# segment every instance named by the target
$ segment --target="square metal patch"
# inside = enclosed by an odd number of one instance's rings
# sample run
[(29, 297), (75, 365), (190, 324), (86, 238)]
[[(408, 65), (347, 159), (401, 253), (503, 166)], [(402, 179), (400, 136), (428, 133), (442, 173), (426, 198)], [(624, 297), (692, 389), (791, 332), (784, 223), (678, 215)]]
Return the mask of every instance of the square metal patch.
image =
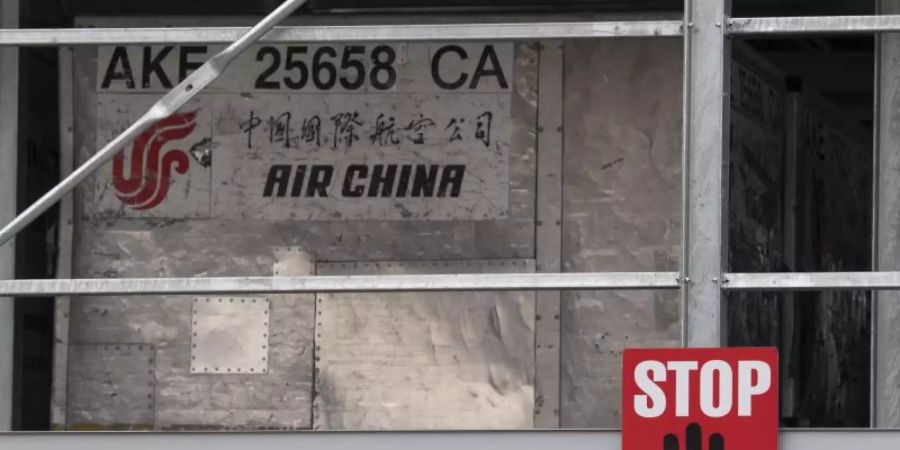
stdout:
[(268, 372), (269, 320), (269, 299), (258, 297), (196, 297), (193, 302), (192, 329), (191, 374), (263, 374)]

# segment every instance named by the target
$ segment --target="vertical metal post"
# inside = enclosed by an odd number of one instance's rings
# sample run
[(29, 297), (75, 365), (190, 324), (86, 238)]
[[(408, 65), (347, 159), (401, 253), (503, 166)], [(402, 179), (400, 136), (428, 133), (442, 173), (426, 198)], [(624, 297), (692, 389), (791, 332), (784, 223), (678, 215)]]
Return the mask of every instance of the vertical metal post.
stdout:
[[(66, 429), (68, 388), (69, 315), (71, 303), (71, 297), (59, 297), (55, 298), (51, 406), (50, 422), (52, 431), (62, 431)], [(75, 92), (73, 75), (74, 47), (61, 47), (58, 52), (59, 58), (60, 156), (60, 179), (67, 177), (74, 170), (74, 98)], [(60, 200), (56, 278), (63, 279), (72, 279), (74, 227), (75, 217), (73, 196), (69, 195)]]
[[(563, 163), (564, 42), (560, 41), (542, 41), (539, 64), (537, 167), (537, 192), (535, 245), (537, 272), (556, 273), (561, 271)], [(535, 346), (535, 428), (558, 428), (560, 424), (560, 335), (561, 331), (560, 312), (561, 293), (557, 291), (537, 292)]]
[[(873, 180), (875, 195), (874, 243), (873, 249), (875, 271), (900, 271), (900, 62), (900, 34), (884, 33), (877, 37), (878, 42), (876, 60), (876, 142)], [(872, 426), (890, 428), (900, 427), (900, 355), (896, 344), (900, 341), (900, 291), (885, 291), (874, 293), (872, 328), (874, 328), (871, 406)], [(879, 10), (881, 14), (900, 14), (900, 0), (881, 0)]]
[(723, 293), (720, 285), (727, 260), (727, 177), (730, 99), (729, 90), (730, 45), (725, 34), (725, 26), (730, 9), (730, 0), (685, 0), (685, 121), (684, 125), (686, 198), (683, 205), (686, 209), (686, 219), (684, 224), (685, 276), (683, 293), (685, 344), (689, 347), (714, 347), (724, 345), (724, 332)]
[[(0, 223), (7, 223), (16, 216), (18, 132), (18, 49), (14, 47), (0, 48)], [(12, 402), (14, 315), (14, 303), (12, 298), (0, 298), (0, 431), (9, 431), (12, 424)], [(0, 28), (17, 28), (19, 21), (19, 0), (0, 0)], [(15, 250), (13, 244), (0, 248), (0, 279), (12, 279), (15, 275)]]

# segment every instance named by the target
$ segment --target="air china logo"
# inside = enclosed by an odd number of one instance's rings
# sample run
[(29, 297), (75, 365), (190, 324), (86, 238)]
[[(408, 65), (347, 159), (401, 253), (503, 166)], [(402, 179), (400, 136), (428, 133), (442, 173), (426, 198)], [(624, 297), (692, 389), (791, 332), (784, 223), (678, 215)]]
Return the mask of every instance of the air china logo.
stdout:
[(130, 170), (125, 175), (125, 158), (124, 151), (116, 155), (113, 162), (113, 184), (117, 197), (126, 205), (135, 210), (146, 210), (154, 208), (164, 201), (168, 195), (172, 170), (183, 175), (189, 170), (190, 158), (186, 151), (174, 148), (162, 152), (163, 147), (170, 142), (188, 137), (195, 130), (197, 111), (181, 114), (176, 114), (159, 122), (139, 136), (133, 143), (130, 157)]

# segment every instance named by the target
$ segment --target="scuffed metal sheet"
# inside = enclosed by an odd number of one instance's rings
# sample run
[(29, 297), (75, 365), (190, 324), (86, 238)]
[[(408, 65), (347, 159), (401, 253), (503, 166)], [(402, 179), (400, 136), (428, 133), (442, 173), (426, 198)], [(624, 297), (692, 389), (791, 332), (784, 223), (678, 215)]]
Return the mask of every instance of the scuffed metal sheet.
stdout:
[(262, 374), (268, 372), (269, 322), (269, 299), (261, 297), (197, 297), (193, 303), (191, 365), (191, 373), (202, 374), (220, 374), (247, 373)]
[[(315, 260), (403, 260), (525, 258), (534, 257), (535, 147), (537, 56), (534, 43), (514, 44), (511, 110), (511, 140), (509, 148), (509, 207), (506, 219), (475, 221), (324, 221), (320, 222), (206, 219), (124, 218), (117, 215), (93, 216), (95, 185), (77, 188), (73, 277), (154, 277), (312, 275)], [(72, 343), (99, 342), (150, 342), (158, 347), (155, 429), (306, 429), (311, 427), (313, 369), (314, 297), (309, 295), (271, 296), (269, 373), (263, 376), (203, 376), (190, 373), (191, 297), (81, 297), (72, 302), (70, 335)], [(78, 163), (96, 151), (97, 71), (96, 48), (75, 48), (75, 145)], [(171, 24), (171, 21), (133, 20), (115, 22), (121, 25)], [(110, 23), (103, 20), (92, 21), (94, 27)]]
[[(674, 39), (570, 40), (565, 47), (565, 139), (562, 261), (565, 272), (615, 271), (658, 271), (677, 270), (680, 248), (682, 42)], [(621, 354), (624, 348), (649, 346), (670, 347), (679, 345), (680, 328), (678, 292), (564, 292), (562, 305), (561, 420), (562, 427), (619, 427)]]
[(93, 430), (101, 427), (119, 429), (151, 429), (154, 421), (155, 380), (154, 373), (156, 355), (154, 346), (146, 344), (86, 344), (69, 346), (69, 363), (71, 368), (68, 374), (68, 385), (75, 388), (69, 390), (67, 406), (69, 429)]
[[(71, 338), (73, 342), (155, 342), (158, 348), (156, 406), (155, 429), (281, 428), (304, 429), (311, 425), (312, 383), (312, 352), (314, 301), (312, 296), (271, 296), (268, 374), (262, 375), (199, 375), (191, 373), (192, 297), (81, 297), (72, 303)], [(279, 264), (278, 256), (263, 237), (249, 238), (236, 242), (217, 227), (187, 228), (184, 223), (145, 231), (118, 231), (96, 236), (91, 253), (81, 253), (75, 270), (85, 276), (189, 276), (202, 273), (214, 274), (241, 273), (273, 275), (273, 266), (280, 265), (289, 276), (292, 270), (303, 276), (312, 273), (309, 256), (298, 252), (290, 261)], [(70, 392), (78, 392), (82, 389), (78, 380), (69, 382)], [(74, 370), (87, 363), (72, 360), (69, 367)], [(81, 272), (90, 267), (97, 271), (89, 274)], [(180, 236), (180, 239), (161, 239), (167, 236)], [(249, 226), (246, 236), (253, 236)]]
[[(316, 429), (330, 430), (397, 429), (518, 429), (533, 427), (534, 405), (534, 339), (535, 297), (533, 292), (480, 293), (476, 292), (449, 293), (321, 294), (317, 298), (316, 345), (317, 375), (314, 419)], [(318, 265), (318, 275), (346, 275), (464, 273), (522, 273), (534, 271), (534, 260), (497, 260), (493, 261), (376, 262), (324, 263)]]

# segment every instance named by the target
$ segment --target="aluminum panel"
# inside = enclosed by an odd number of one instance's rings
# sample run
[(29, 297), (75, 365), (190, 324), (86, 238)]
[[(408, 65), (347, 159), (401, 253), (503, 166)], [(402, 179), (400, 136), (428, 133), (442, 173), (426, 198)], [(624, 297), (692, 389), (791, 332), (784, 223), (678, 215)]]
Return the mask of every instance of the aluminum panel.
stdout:
[[(311, 222), (294, 220), (268, 221), (260, 217), (195, 219), (99, 217), (85, 214), (95, 210), (95, 179), (76, 191), (73, 278), (91, 278), (267, 276), (312, 276), (313, 260), (398, 260), (496, 258), (530, 258), (534, 257), (535, 165), (535, 139), (537, 91), (537, 55), (535, 43), (513, 44), (510, 110), (508, 209), (506, 219), (474, 221), (394, 221), (352, 220)], [(71, 342), (151, 342), (160, 350), (157, 365), (156, 428), (167, 430), (240, 428), (245, 429), (276, 428), (302, 429), (311, 427), (313, 363), (314, 299), (312, 295), (267, 295), (271, 300), (269, 371), (266, 375), (203, 376), (191, 373), (191, 298), (171, 295), (145, 296), (84, 296), (73, 302), (70, 319)], [(74, 143), (77, 163), (97, 150), (97, 49), (79, 46), (74, 52)], [(80, 23), (87, 26), (165, 25), (186, 24), (182, 19), (100, 19)], [(261, 295), (250, 289), (240, 295)]]
[(100, 427), (128, 430), (152, 428), (155, 414), (155, 346), (146, 344), (88, 344), (69, 346), (69, 360), (72, 367), (68, 374), (68, 384), (76, 388), (68, 390), (68, 430), (94, 430)]
[[(314, 417), (316, 429), (343, 430), (380, 429), (516, 429), (532, 427), (534, 407), (534, 344), (535, 296), (533, 292), (513, 292), (495, 293), (457, 292), (453, 293), (324, 294), (317, 297), (316, 348), (317, 372)], [(486, 261), (379, 262), (323, 263), (318, 265), (319, 275), (473, 273), (494, 272), (505, 273), (534, 272), (534, 260), (490, 260)]]
[[(639, 39), (615, 41), (569, 41), (565, 49), (565, 157), (563, 163), (563, 225), (562, 256), (564, 272), (635, 270), (676, 270), (680, 252), (681, 130), (681, 92), (682, 42), (668, 39)], [(611, 427), (619, 425), (621, 351), (627, 346), (678, 346), (680, 342), (679, 293), (658, 291), (623, 292), (576, 291), (562, 293), (561, 427)]]
[[(876, 41), (876, 112), (875, 129), (877, 154), (875, 160), (875, 239), (873, 247), (875, 254), (875, 271), (895, 271), (900, 269), (900, 195), (900, 152), (895, 150), (900, 147), (900, 85), (900, 71), (895, 64), (896, 55), (900, 54), (900, 34), (889, 34), (878, 37)], [(873, 306), (873, 332), (871, 425), (883, 428), (900, 428), (900, 356), (895, 345), (900, 341), (900, 291), (888, 292), (877, 292)], [(900, 14), (900, 3), (896, 0), (886, 0), (879, 3), (879, 12), (885, 14)]]
[(216, 374), (247, 373), (262, 374), (268, 372), (269, 322), (269, 299), (260, 297), (197, 297), (193, 301), (191, 367), (191, 373), (202, 374)]

